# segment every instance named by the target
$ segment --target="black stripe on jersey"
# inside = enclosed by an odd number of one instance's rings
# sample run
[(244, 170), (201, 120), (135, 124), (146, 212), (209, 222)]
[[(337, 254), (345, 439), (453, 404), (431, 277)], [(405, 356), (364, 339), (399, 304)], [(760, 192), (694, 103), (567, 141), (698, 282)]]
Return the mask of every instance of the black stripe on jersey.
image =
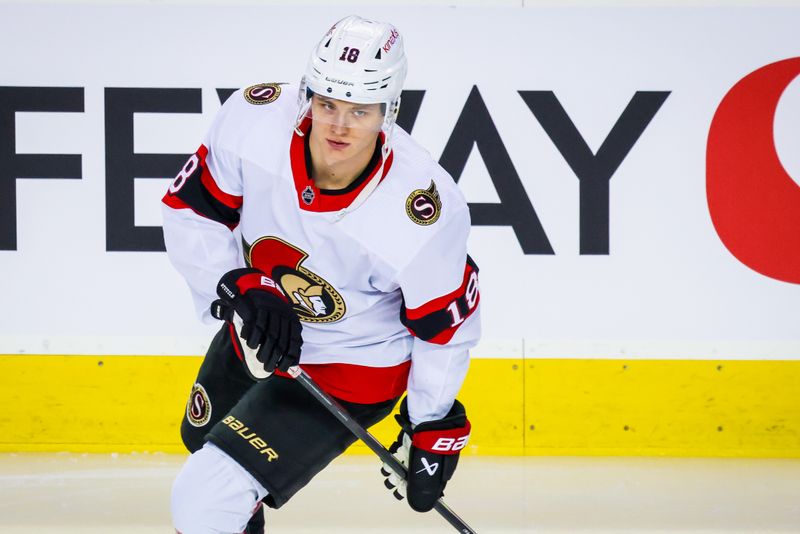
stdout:
[(432, 343), (445, 344), (450, 340), (464, 320), (472, 314), (477, 306), (479, 298), (477, 280), (478, 268), (472, 257), (468, 256), (462, 285), (457, 290), (450, 294), (436, 299), (412, 311), (411, 315), (415, 318), (409, 318), (409, 311), (403, 302), (401, 309), (400, 319), (402, 323), (415, 337)]
[(204, 217), (224, 225), (231, 229), (235, 228), (239, 224), (240, 218), (239, 209), (229, 206), (216, 197), (212, 191), (204, 184), (204, 180), (213, 182), (213, 178), (206, 165), (204, 151), (200, 150), (194, 157), (198, 157), (199, 161), (194, 171), (187, 177), (182, 185), (176, 190), (170, 189), (165, 196), (164, 201), (167, 205), (176, 208), (187, 208)]

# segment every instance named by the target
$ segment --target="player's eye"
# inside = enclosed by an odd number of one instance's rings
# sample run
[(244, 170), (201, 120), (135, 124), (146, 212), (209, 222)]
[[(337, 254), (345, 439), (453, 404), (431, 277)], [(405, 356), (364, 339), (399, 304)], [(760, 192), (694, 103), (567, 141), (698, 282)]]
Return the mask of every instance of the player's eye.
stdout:
[(358, 110), (353, 110), (353, 115), (358, 118), (362, 118), (368, 115), (368, 113), (366, 110), (356, 109)]

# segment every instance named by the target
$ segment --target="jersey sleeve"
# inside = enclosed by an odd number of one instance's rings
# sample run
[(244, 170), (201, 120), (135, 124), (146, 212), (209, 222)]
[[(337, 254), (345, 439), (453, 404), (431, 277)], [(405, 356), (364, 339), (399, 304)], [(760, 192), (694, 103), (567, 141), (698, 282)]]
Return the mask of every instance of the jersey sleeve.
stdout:
[(464, 205), (444, 221), (443, 225), (418, 251), (399, 274), (399, 282), (403, 295), (403, 305), (401, 309), (401, 321), (413, 335), (412, 361), (408, 384), (408, 404), (410, 418), (413, 424), (444, 417), (450, 409), (466, 375), (469, 364), (469, 351), (477, 342), (480, 336), (478, 269), (474, 261), (467, 255), (466, 246), (470, 225), (468, 208)]
[(233, 153), (222, 147), (217, 139), (227, 114), (226, 104), (216, 118), (202, 145), (188, 160), (170, 185), (162, 200), (163, 229), (166, 247), (170, 261), (188, 283), (198, 315), (205, 322), (213, 322), (209, 310), (210, 303), (216, 298), (216, 284), (224, 273), (240, 266), (240, 255), (234, 231), (238, 227), (242, 202), (242, 179), (240, 162)]
[[(165, 205), (178, 210), (190, 210), (201, 217), (223, 225), (232, 230), (239, 224), (239, 210), (242, 205), (241, 187), (235, 178), (241, 174), (234, 159), (230, 156), (226, 157), (224, 151), (217, 149), (212, 153), (208, 147), (211, 143), (207, 140), (187, 161), (169, 187), (162, 201)], [(222, 181), (230, 189), (238, 189), (237, 193), (228, 193), (219, 186)]]

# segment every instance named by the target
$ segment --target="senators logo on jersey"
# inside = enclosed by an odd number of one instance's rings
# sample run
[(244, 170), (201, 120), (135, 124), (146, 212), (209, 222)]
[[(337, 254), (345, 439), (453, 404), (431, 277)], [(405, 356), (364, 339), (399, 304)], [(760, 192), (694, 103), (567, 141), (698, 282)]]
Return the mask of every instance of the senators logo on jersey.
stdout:
[(429, 188), (425, 190), (419, 189), (412, 192), (407, 199), (406, 204), (406, 212), (410, 219), (416, 224), (425, 226), (435, 223), (438, 219), (441, 213), (442, 204), (434, 181), (432, 179)]
[(301, 265), (309, 255), (296, 247), (276, 237), (268, 236), (257, 239), (251, 246), (243, 241), (245, 259), (248, 266), (262, 270), (279, 284), (284, 293), (291, 302), (301, 321), (316, 323), (327, 323), (334, 322), (342, 318), (346, 310), (345, 303), (339, 292), (321, 277)]
[(248, 87), (244, 92), (244, 97), (250, 104), (257, 105), (269, 104), (278, 99), (281, 93), (281, 83), (263, 83)]

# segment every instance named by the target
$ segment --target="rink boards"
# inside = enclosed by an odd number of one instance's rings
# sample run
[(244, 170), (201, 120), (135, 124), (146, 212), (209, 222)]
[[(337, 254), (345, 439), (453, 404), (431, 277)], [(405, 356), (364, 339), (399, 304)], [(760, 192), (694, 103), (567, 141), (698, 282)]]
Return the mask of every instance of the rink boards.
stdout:
[[(800, 457), (800, 396), (796, 395), (800, 377), (800, 361), (496, 359), (474, 359), (461, 396), (474, 427), (468, 453), (482, 455), (649, 455), (747, 457)], [(178, 428), (190, 387), (201, 362), (199, 357), (161, 356), (106, 356), (0, 355), (0, 376), (4, 377), (4, 387), (0, 389), (0, 451), (50, 451), (117, 452), (142, 451), (182, 452)], [(392, 417), (372, 429), (384, 443), (391, 443), (398, 429)], [(365, 446), (353, 446), (350, 453), (369, 453)]]
[[(468, 250), (479, 266), (483, 333), (462, 396), (474, 425), (470, 454), (569, 454), (800, 457), (800, 150), (800, 58), (796, 42), (800, 11), (796, 6), (639, 7), (622, 1), (617, 7), (435, 8), (406, 9), (366, 5), (356, 10), (367, 17), (393, 21), (405, 36), (410, 68), (398, 122), (454, 177), (469, 204), (472, 221)], [(177, 426), (199, 362), (216, 327), (199, 324), (185, 283), (166, 258), (161, 231), (160, 198), (233, 90), (257, 82), (298, 82), (311, 45), (345, 12), (339, 6), (239, 5), (211, 1), (191, 6), (146, 2), (42, 6), (0, 3), (0, 20), (9, 22), (0, 36), (0, 119), (0, 271), (5, 281), (0, 329), (0, 451), (181, 451)], [(387, 442), (397, 432), (391, 419), (375, 431)], [(213, 27), (213, 43), (198, 37)], [(324, 276), (334, 287), (347, 283)]]

